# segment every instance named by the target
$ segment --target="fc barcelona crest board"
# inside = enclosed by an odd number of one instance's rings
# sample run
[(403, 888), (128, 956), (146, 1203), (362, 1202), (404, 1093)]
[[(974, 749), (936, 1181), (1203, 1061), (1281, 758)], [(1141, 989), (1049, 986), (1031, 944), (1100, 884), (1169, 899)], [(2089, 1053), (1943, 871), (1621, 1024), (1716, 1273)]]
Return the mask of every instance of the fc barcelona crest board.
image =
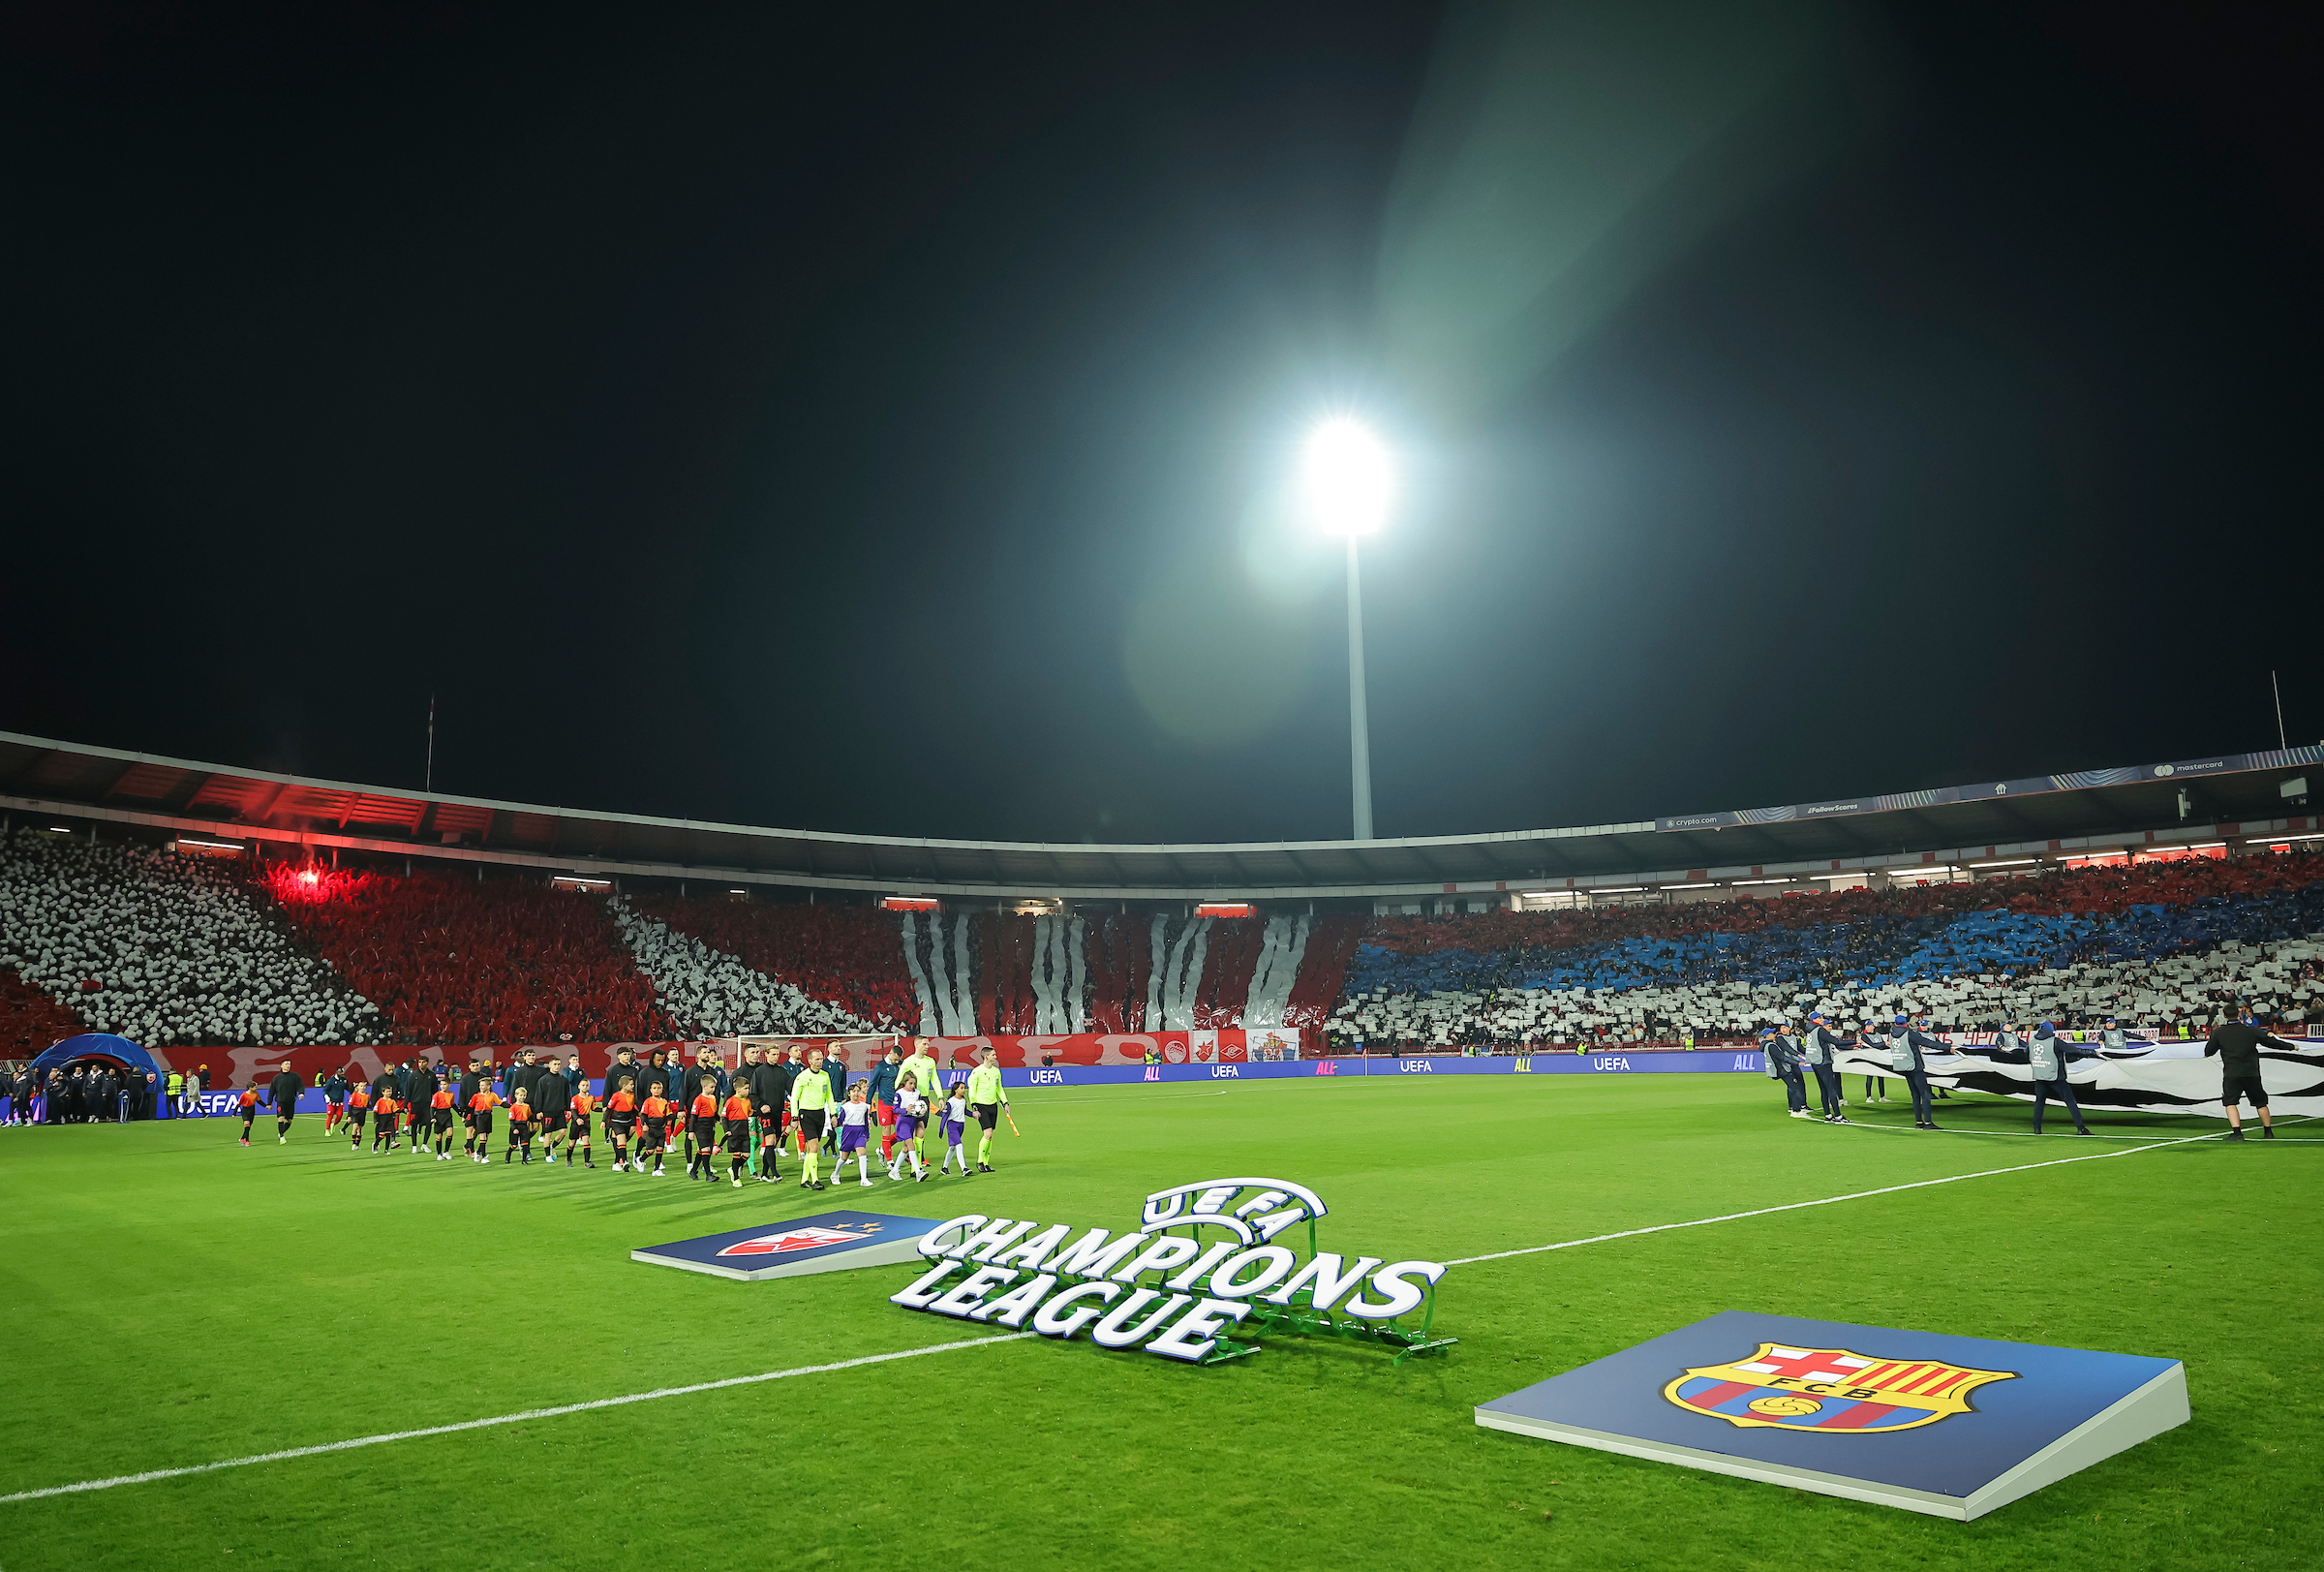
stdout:
[(632, 1250), (632, 1259), (749, 1281), (919, 1261), (918, 1241), (938, 1224), (937, 1220), (854, 1211), (838, 1211)]
[(1961, 1520), (1975, 1518), (2186, 1421), (2185, 1372), (2178, 1361), (1728, 1310), (1477, 1407), (1479, 1425)]

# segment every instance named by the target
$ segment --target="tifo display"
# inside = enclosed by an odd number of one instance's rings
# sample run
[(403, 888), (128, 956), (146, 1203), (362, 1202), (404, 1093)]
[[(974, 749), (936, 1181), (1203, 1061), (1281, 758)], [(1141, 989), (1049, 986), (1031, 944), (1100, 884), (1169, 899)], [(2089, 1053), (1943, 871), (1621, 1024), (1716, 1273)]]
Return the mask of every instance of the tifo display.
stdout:
[(219, 1061), (206, 1051), (348, 1049), (340, 1063), (390, 1045), (489, 1046), (687, 1042), (742, 1035), (887, 1035), (1029, 1040), (1231, 1032), (1303, 1032), (1312, 1051), (1605, 1047), (1750, 1037), (1821, 1009), (1842, 1028), (1913, 1011), (1946, 1033), (2048, 1018), (2070, 1030), (2094, 1030), (2110, 1013), (2143, 1033), (2182, 1039), (2247, 1004), (2284, 1024), (2323, 1020), (2324, 854), (2303, 850), (1758, 901), (1421, 918), (1337, 914), (1213, 917), (1149, 913), (1039, 916), (561, 892), (521, 877), (472, 878), (187, 859), (149, 849), (58, 839), (23, 826), (0, 840), (0, 1001), (45, 998), (40, 1028), (19, 1008), (23, 1054), (62, 1009), (78, 1025), (130, 1037), (180, 1071)]

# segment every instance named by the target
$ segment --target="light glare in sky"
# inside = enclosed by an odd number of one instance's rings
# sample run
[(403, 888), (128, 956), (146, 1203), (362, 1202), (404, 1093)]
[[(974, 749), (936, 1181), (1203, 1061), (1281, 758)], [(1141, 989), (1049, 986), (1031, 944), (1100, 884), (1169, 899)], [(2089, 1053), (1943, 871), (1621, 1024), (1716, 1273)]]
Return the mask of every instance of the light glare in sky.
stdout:
[(1304, 487), (1316, 524), (1330, 534), (1346, 536), (1369, 535), (1380, 530), (1393, 497), (1394, 478), (1389, 452), (1370, 430), (1353, 419), (1335, 418), (1319, 425), (1307, 440), (1304, 455)]

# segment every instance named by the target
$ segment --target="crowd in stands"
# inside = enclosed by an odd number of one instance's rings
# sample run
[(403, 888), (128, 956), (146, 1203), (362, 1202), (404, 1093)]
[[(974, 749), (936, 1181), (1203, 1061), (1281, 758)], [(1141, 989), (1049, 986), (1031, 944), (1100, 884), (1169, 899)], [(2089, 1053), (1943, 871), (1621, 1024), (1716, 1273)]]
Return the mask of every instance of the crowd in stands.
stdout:
[(372, 1043), (387, 1040), (388, 1027), (372, 1002), (298, 944), (276, 908), (248, 883), (246, 871), (157, 849), (68, 839), (26, 826), (0, 840), (0, 967), (12, 969), (96, 1032), (118, 1033), (140, 1042), (201, 1045), (259, 1042)]
[(2088, 1027), (2114, 1013), (2153, 1031), (2192, 1033), (2247, 1004), (2296, 1030), (2323, 1018), (2324, 854), (2308, 851), (2043, 873), (2034, 877), (1661, 907), (1417, 918), (1325, 914), (1219, 918), (1120, 911), (1043, 917), (958, 911), (917, 920), (863, 906), (582, 895), (521, 877), (397, 876), (306, 865), (228, 863), (22, 830), (0, 840), (0, 1056), (27, 1058), (75, 1030), (113, 1032), (155, 1046), (659, 1041), (682, 1035), (1121, 1032), (1293, 1025), (1379, 1050), (1727, 1039), (1824, 1008), (1844, 1023), (1922, 1009), (1941, 1030), (1982, 1031), (2008, 1017)]
[(2324, 1017), (2324, 988), (2314, 980), (2322, 948), (2305, 936), (2324, 934), (2324, 854), (2297, 853), (2055, 872), (2022, 879), (1849, 891), (1834, 895), (1589, 912), (1515, 913), (1380, 922), (1360, 950), (1330, 1030), (1343, 1041), (1400, 1046), (1630, 1041), (1742, 1036), (1821, 1006), (1848, 1020), (1909, 1007), (1924, 1009), (1945, 1030), (1983, 1030), (2006, 1016), (2094, 1025), (2111, 1012), (2165, 1032), (2194, 1031), (2246, 1002), (2291, 1025)]
[(56, 1041), (86, 1030), (85, 1026), (69, 1006), (26, 980), (12, 967), (0, 967), (0, 1058), (32, 1058)]
[[(633, 959), (635, 971), (650, 981), (659, 1011), (690, 1034), (784, 1033), (816, 1034), (909, 1030), (890, 1019), (869, 1020), (841, 1005), (811, 997), (790, 982), (772, 975), (641, 910), (623, 896), (613, 896), (605, 903), (611, 919)], [(892, 918), (884, 923), (890, 950), (902, 955), (896, 926)]]
[(920, 1011), (899, 940), (897, 918), (871, 907), (823, 904), (755, 904), (642, 894), (626, 899), (627, 908), (778, 981), (787, 984), (809, 999), (836, 1005), (854, 1018), (910, 1022)]
[[(265, 873), (265, 883), (299, 936), (392, 1022), (389, 1035), (360, 1040), (457, 1044), (661, 1039), (672, 1034), (672, 1022), (628, 956), (600, 901), (516, 877), (480, 880), (452, 874), (391, 875), (276, 863)], [(271, 1036), (258, 1042), (334, 1041), (328, 1037)]]

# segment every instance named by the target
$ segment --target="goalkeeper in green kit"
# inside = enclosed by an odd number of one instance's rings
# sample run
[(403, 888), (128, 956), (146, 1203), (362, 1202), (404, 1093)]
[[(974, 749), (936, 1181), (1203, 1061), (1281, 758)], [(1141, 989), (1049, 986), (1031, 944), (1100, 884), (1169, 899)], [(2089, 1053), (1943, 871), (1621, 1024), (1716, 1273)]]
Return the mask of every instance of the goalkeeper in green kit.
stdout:
[(968, 1077), (966, 1100), (982, 1130), (978, 1160), (978, 1172), (989, 1173), (994, 1172), (989, 1160), (996, 1124), (1008, 1101), (998, 1066), (996, 1049), (988, 1046), (981, 1051), (979, 1063)]

